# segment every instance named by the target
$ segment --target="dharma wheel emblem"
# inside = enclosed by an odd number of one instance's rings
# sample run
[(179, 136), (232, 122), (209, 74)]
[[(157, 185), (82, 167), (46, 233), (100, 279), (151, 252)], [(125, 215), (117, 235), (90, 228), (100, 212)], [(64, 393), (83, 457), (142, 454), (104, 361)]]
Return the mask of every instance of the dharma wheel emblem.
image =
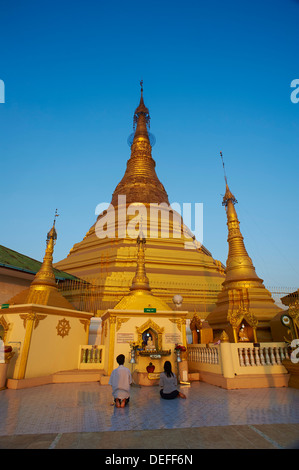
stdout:
[(63, 339), (63, 337), (68, 335), (71, 327), (70, 326), (69, 321), (64, 318), (65, 319), (59, 320), (57, 327), (56, 326), (57, 331), (57, 335), (61, 336)]

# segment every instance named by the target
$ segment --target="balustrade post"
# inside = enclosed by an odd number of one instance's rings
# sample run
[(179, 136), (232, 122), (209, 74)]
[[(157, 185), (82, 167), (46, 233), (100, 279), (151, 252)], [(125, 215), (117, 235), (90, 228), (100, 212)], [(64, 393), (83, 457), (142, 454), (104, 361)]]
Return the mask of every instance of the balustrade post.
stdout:
[(248, 354), (248, 348), (244, 348), (245, 356), (245, 366), (250, 366), (250, 364)]
[(253, 366), (255, 365), (255, 362), (253, 354), (253, 348), (249, 348), (250, 360), (250, 365)]
[(89, 349), (85, 348), (85, 361), (83, 362), (87, 363), (88, 361), (88, 350)]
[(265, 347), (264, 349), (265, 353), (265, 357), (266, 365), (270, 365), (270, 359), (268, 351), (268, 348)]
[(209, 363), (210, 365), (211, 361), (211, 349), (207, 349), (207, 363)]
[(257, 347), (254, 348), (255, 352), (255, 362), (257, 366), (260, 366), (261, 364), (259, 354), (259, 348)]
[(279, 366), (281, 364), (280, 355), (279, 357), (279, 352), (278, 348), (275, 347), (274, 349), (276, 361), (276, 362)]
[(259, 348), (259, 353), (260, 355), (261, 365), (265, 366), (263, 365), (265, 365), (265, 361), (264, 350), (263, 348)]
[(88, 349), (87, 352), (87, 363), (90, 363), (91, 361), (91, 349)]
[(274, 353), (274, 348), (272, 347), (270, 347), (270, 355), (271, 365), (275, 365), (276, 363)]
[(283, 347), (281, 347), (279, 348), (281, 361), (283, 361), (285, 358)]
[(244, 367), (245, 366), (243, 356), (243, 348), (238, 348), (239, 358), (239, 362), (241, 367)]

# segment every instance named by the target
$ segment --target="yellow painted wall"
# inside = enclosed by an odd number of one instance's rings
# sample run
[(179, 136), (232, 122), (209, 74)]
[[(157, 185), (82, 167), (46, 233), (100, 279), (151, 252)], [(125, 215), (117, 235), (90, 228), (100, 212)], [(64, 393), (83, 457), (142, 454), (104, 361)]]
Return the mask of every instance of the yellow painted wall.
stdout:
[[(31, 337), (28, 334), (28, 326), (31, 320), (27, 320), (25, 328), (24, 317), (28, 316), (33, 314), (33, 309), (24, 305), (10, 308), (1, 310), (1, 315), (9, 325), (7, 336), (5, 342), (13, 347), (15, 354), (11, 360), (8, 369), (8, 378), (17, 379), (46, 376), (59, 371), (77, 369), (78, 367), (79, 347), (84, 344), (88, 344), (88, 326), (86, 331), (84, 325), (79, 319), (89, 320), (91, 315), (80, 312), (62, 310), (59, 316), (56, 308), (49, 308), (45, 312), (40, 306), (34, 306), (34, 313), (40, 316), (40, 320), (33, 323)], [(67, 320), (71, 327), (67, 336), (62, 337), (57, 334), (57, 328), (58, 322), (64, 318)], [(28, 351), (28, 356), (26, 356), (26, 348)]]
[[(59, 371), (77, 369), (78, 365), (79, 346), (87, 343), (87, 335), (83, 325), (78, 318), (67, 317), (67, 316), (48, 315), (45, 319), (40, 322), (37, 328), (33, 330), (27, 364), (25, 377), (29, 378), (52, 374)], [(70, 329), (68, 335), (62, 337), (57, 334), (57, 326), (59, 321), (64, 319), (70, 323)]]

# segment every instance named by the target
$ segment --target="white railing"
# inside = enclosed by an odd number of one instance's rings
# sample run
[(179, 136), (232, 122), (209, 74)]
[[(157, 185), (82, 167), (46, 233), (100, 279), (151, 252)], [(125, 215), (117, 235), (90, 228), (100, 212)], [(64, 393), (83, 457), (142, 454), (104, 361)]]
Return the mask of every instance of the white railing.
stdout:
[(79, 348), (79, 369), (102, 369), (104, 365), (105, 346), (100, 345), (81, 345)]
[(261, 346), (257, 347), (253, 345), (248, 347), (238, 347), (239, 366), (244, 367), (273, 365), (281, 365), (284, 358), (289, 359), (289, 355), (288, 353), (287, 346)]
[(219, 355), (218, 348), (213, 346), (211, 347), (206, 347), (206, 345), (196, 345), (196, 347), (192, 345), (188, 345), (188, 361), (209, 364), (218, 364), (219, 362)]
[(253, 343), (225, 343), (217, 345), (210, 343), (209, 345), (201, 344), (189, 344), (187, 349), (188, 351), (188, 366), (190, 371), (195, 372), (209, 372), (215, 374), (219, 374), (225, 377), (231, 377), (256, 374), (260, 375), (283, 374), (287, 373), (282, 361), (289, 358), (287, 344), (283, 342), (277, 343), (261, 343), (257, 345)]

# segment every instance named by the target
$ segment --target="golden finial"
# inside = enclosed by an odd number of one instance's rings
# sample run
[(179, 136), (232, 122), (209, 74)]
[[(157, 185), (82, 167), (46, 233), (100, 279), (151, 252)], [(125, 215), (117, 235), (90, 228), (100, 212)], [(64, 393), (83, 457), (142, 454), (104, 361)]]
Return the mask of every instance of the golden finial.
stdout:
[(55, 227), (56, 220), (59, 215), (57, 212), (57, 209), (56, 209), (54, 217), (53, 225), (50, 231), (48, 232), (47, 237), (47, 244), (52, 237), (55, 245), (55, 242), (57, 238), (57, 233)]
[(58, 209), (56, 208), (55, 212), (53, 225), (55, 225), (56, 219), (58, 216), (59, 218), (59, 214), (57, 213)]
[[(136, 127), (138, 123), (140, 116), (143, 116), (144, 120), (144, 125), (149, 128), (150, 126), (150, 117), (148, 108), (145, 106), (143, 98), (143, 81), (141, 78), (140, 82), (141, 92), (140, 102), (138, 106), (135, 111), (133, 119), (133, 129), (135, 130)], [(146, 133), (147, 135), (147, 130)]]
[(230, 342), (229, 339), (229, 337), (225, 330), (223, 330), (220, 336), (220, 340), (222, 343), (225, 342)]
[(229, 201), (230, 201), (234, 204), (238, 202), (237, 201), (233, 194), (231, 192), (228, 185), (227, 180), (224, 163), (223, 156), (222, 152), (220, 152), (223, 168), (225, 181), (226, 185), (226, 191), (224, 196), (223, 199), (222, 205), (223, 205), (227, 206), (228, 202)]
[(220, 154), (222, 162), (224, 174), (224, 176), (226, 184), (227, 186), (227, 178), (226, 176), (224, 163), (223, 159), (223, 155), (221, 151), (220, 150)]

